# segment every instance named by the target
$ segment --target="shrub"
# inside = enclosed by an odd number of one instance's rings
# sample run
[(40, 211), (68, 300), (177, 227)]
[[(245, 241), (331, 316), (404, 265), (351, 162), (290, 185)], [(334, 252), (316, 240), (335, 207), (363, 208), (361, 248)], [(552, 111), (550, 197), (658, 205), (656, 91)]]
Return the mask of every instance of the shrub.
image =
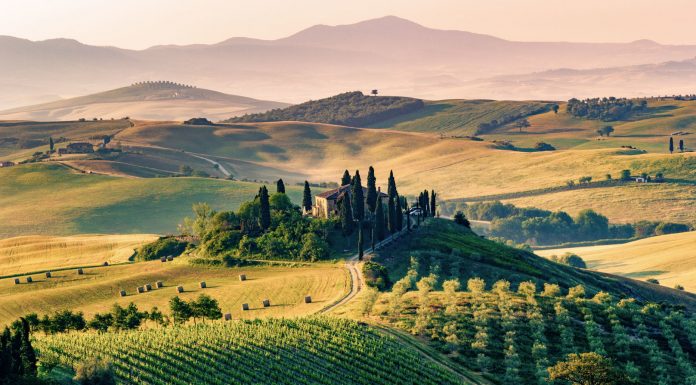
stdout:
[(569, 288), (568, 296), (566, 297), (570, 299), (583, 298), (585, 297), (585, 290), (584, 286), (580, 285), (577, 285), (577, 286)]
[(537, 151), (552, 151), (556, 150), (556, 148), (550, 144), (543, 142), (539, 142), (535, 144), (534, 149)]
[(178, 240), (173, 237), (162, 237), (157, 240), (143, 246), (135, 253), (135, 261), (143, 261), (156, 260), (168, 256), (177, 256), (184, 252), (188, 244), (188, 242)]
[(659, 280), (658, 280), (654, 278), (649, 278), (651, 279), (647, 279), (646, 282), (659, 285), (660, 284)]
[(470, 228), (470, 223), (462, 211), (457, 211), (454, 216), (454, 222), (465, 227)]
[(654, 232), (656, 235), (660, 235), (677, 233), (690, 231), (690, 227), (685, 224), (674, 223), (668, 222), (662, 222), (656, 226)]
[(74, 378), (79, 384), (86, 385), (114, 385), (116, 384), (114, 372), (111, 362), (105, 361), (98, 358), (92, 358), (78, 365), (76, 369), (76, 374)]
[(560, 286), (556, 284), (554, 284), (544, 283), (544, 288), (542, 294), (542, 296), (549, 297), (556, 297), (560, 295)]
[(534, 282), (530, 281), (520, 282), (518, 289), (518, 293), (528, 297), (533, 297), (536, 293), (536, 285)]
[(674, 287), (674, 289), (682, 291), (686, 290), (683, 288), (685, 287), (679, 284), (676, 284)]
[(390, 284), (388, 273), (386, 267), (378, 263), (370, 261), (366, 261), (363, 266), (363, 273), (365, 281), (367, 286), (374, 287), (380, 290), (386, 289)]
[(579, 268), (587, 268), (586, 264), (582, 258), (575, 254), (571, 253), (566, 253), (559, 257), (554, 255), (549, 258), (555, 262), (567, 265), (572, 267)]
[(475, 293), (482, 293), (485, 289), (485, 282), (482, 278), (474, 277), (476, 278), (472, 278), (467, 281), (467, 288), (470, 292)]

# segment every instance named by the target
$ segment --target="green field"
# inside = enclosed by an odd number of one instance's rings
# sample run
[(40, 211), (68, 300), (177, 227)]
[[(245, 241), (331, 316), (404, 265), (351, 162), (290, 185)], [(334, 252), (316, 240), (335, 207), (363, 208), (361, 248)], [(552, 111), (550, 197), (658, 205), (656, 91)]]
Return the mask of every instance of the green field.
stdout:
[[(204, 178), (126, 178), (89, 174), (81, 174), (59, 164), (33, 164), (0, 169), (0, 179), (4, 180), (0, 187), (0, 237), (9, 237), (21, 235), (64, 235), (88, 233), (157, 233), (162, 234), (175, 232), (178, 224), (186, 216), (191, 215), (191, 204), (199, 202), (206, 202), (216, 209), (236, 209), (240, 203), (253, 198), (259, 189), (260, 184)], [(294, 202), (300, 202), (301, 187), (287, 186), (288, 193)]]

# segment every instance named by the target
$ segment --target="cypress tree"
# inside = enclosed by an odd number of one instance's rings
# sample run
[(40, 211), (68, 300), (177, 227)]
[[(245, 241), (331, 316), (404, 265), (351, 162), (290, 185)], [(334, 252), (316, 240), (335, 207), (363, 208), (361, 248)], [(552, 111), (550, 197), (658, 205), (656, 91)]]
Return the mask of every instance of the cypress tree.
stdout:
[(398, 194), (393, 173), (393, 171), (390, 171), (390, 173), (388, 181), (388, 194), (389, 198), (397, 199), (398, 198)]
[(286, 193), (285, 186), (283, 181), (281, 177), (276, 183), (276, 192), (279, 193)]
[(351, 184), (351, 177), (347, 169), (344, 172), (344, 173), (341, 180), (341, 186), (343, 186)]
[(358, 221), (358, 258), (361, 262), (363, 259), (364, 253), (363, 244), (364, 242), (363, 237), (364, 239), (363, 232), (364, 230), (362, 221)]
[(304, 186), (304, 188), (302, 206), (306, 212), (310, 211), (312, 208), (312, 199), (311, 190), (308, 181), (305, 181)]
[(436, 209), (436, 194), (433, 189), (432, 191), (431, 189), (430, 202), (430, 210), (431, 216), (435, 217), (437, 212)]
[(376, 238), (380, 241), (384, 240), (385, 236), (385, 213), (382, 201), (382, 199), (378, 199), (376, 206), (374, 227)]
[(49, 154), (52, 154), (54, 151), (54, 142), (52, 138), (53, 137), (49, 137)]
[(27, 376), (35, 376), (37, 372), (37, 360), (35, 352), (30, 341), (30, 326), (25, 318), (20, 318), (21, 326), (17, 332), (21, 334), (20, 359), (21, 357), (21, 374)]
[(367, 179), (367, 193), (366, 200), (367, 206), (369, 211), (374, 214), (376, 209), (377, 198), (378, 196), (376, 186), (376, 179), (374, 169), (371, 165), (369, 168)]
[(268, 191), (265, 185), (260, 188), (259, 192), (260, 210), (260, 224), (263, 231), (267, 230), (270, 226), (271, 222), (269, 196)]
[(670, 154), (673, 153), (674, 148), (673, 137), (670, 136), (669, 141), (669, 150)]
[(407, 226), (407, 230), (410, 231), (411, 229), (411, 216), (409, 213), (409, 209), (407, 201), (405, 199), (404, 204), (404, 211), (406, 216)]
[(680, 152), (684, 152), (684, 140), (682, 139), (680, 139), (679, 144), (679, 150)]
[(424, 217), (427, 217), (431, 215), (430, 211), (430, 207), (429, 200), (430, 202), (429, 195), (429, 194), (427, 190), (424, 190), (423, 195), (423, 203), (424, 213)]
[(387, 221), (388, 225), (388, 229), (390, 233), (395, 233), (396, 231), (396, 217), (395, 202), (394, 200), (391, 196), (388, 201), (388, 216)]
[(362, 221), (364, 219), (365, 205), (365, 201), (363, 193), (363, 188), (361, 182), (361, 178), (358, 170), (356, 170), (352, 185), (352, 207), (353, 215), (354, 219)]
[(395, 204), (395, 219), (396, 229), (397, 231), (401, 231), (403, 227), (403, 217), (402, 202), (399, 196), (399, 199), (396, 199)]
[(10, 330), (7, 326), (4, 330), (0, 337), (0, 383), (4, 379), (6, 379), (12, 371), (13, 365), (13, 358), (11, 352), (11, 342), (12, 338)]
[(341, 223), (343, 232), (346, 237), (351, 234), (353, 230), (354, 223), (352, 211), (350, 195), (344, 192), (343, 199), (341, 205)]

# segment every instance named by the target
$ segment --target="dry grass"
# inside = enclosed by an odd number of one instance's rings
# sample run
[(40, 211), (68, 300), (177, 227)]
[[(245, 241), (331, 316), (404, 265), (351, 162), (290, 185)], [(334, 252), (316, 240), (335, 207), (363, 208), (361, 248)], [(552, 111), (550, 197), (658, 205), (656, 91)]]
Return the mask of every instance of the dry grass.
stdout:
[(137, 248), (146, 243), (154, 241), (157, 237), (153, 235), (136, 234), (134, 235), (85, 235), (64, 237), (48, 236), (24, 236), (0, 240), (0, 276), (52, 269), (71, 267), (95, 265), (107, 262), (111, 264), (125, 262), (129, 259)]
[(662, 285), (672, 287), (677, 284), (683, 285), (687, 291), (696, 292), (696, 232), (687, 232), (653, 237), (619, 245), (609, 245), (536, 251), (536, 253), (543, 256), (558, 255), (568, 252), (574, 253), (582, 257), (591, 269), (643, 280), (654, 278), (659, 280)]

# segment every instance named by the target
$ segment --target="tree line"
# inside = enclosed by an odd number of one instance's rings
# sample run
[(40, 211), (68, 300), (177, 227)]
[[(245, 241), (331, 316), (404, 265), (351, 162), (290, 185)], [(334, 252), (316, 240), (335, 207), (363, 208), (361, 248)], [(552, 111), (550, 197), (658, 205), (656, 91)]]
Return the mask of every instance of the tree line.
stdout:
[(626, 120), (635, 114), (644, 112), (648, 110), (647, 99), (635, 99), (608, 97), (602, 98), (590, 98), (582, 100), (574, 98), (568, 100), (566, 107), (566, 111), (570, 114), (577, 117), (607, 121)]

